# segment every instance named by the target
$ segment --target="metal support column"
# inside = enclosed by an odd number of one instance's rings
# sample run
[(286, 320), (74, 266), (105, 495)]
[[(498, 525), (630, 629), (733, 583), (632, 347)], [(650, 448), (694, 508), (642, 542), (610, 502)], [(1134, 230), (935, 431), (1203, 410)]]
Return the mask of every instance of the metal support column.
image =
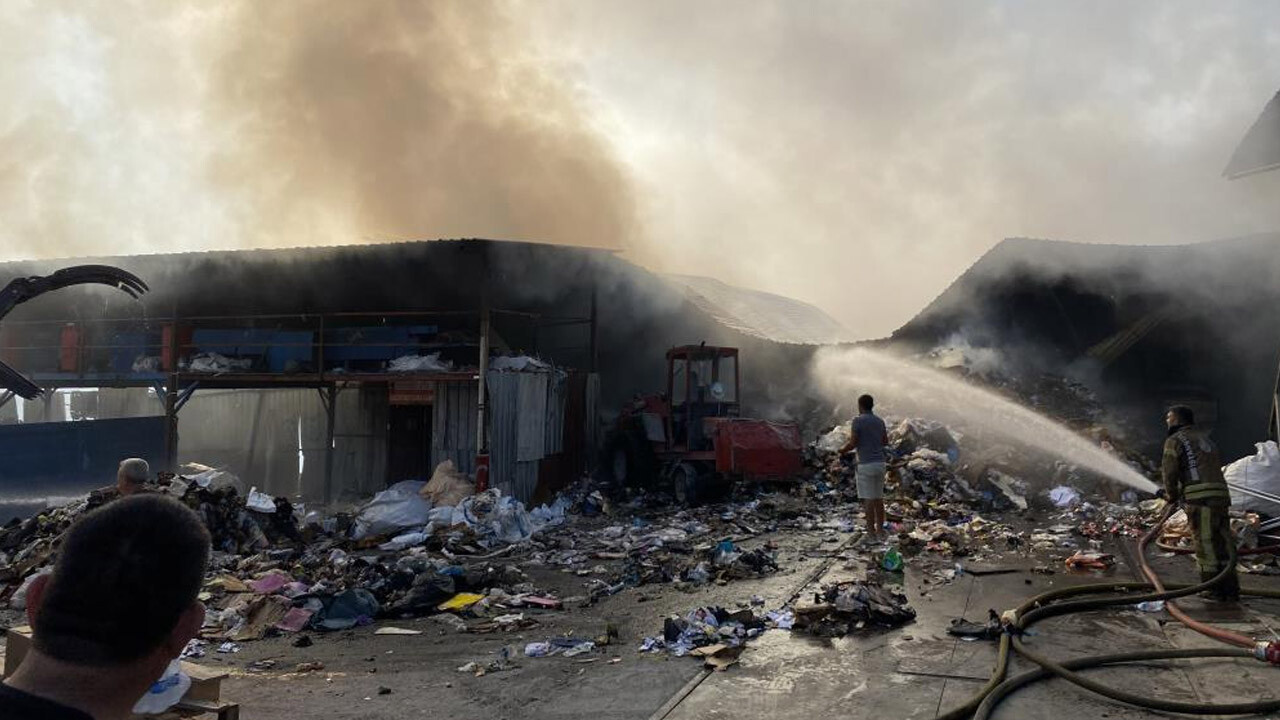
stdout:
[(165, 389), (164, 401), (165, 407), (165, 469), (170, 472), (177, 472), (178, 446), (178, 402), (177, 379), (176, 374), (171, 375), (170, 380)]
[(164, 395), (165, 415), (165, 469), (170, 472), (177, 472), (178, 460), (178, 411), (180, 406), (178, 397), (179, 371), (179, 356), (180, 348), (177, 309), (175, 305), (170, 327), (169, 340), (169, 376)]
[(598, 366), (598, 290), (597, 283), (593, 281), (591, 289), (590, 306), (589, 351), (589, 358), (588, 365), (590, 374), (597, 372)]
[(1280, 363), (1278, 363), (1276, 377), (1273, 387), (1272, 404), (1269, 417), (1267, 439), (1280, 442)]
[(490, 311), (490, 296), (487, 255), (482, 262), (479, 359), (478, 363), (478, 376), (477, 443), (478, 449), (476, 461), (476, 491), (485, 491), (489, 484), (489, 438), (487, 416), (487, 377), (489, 362), (489, 341), (491, 320)]
[(334, 499), (333, 479), (334, 475), (334, 447), (336, 412), (336, 401), (338, 390), (336, 384), (331, 384), (321, 390), (321, 397), (326, 413), (325, 468), (324, 491), (325, 505), (331, 504)]

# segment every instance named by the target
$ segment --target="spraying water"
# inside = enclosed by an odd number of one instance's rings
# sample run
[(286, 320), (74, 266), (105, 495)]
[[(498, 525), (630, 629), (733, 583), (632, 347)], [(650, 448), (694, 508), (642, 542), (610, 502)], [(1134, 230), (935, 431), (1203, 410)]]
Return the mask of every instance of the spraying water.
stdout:
[(967, 426), (1055, 456), (1144, 492), (1156, 492), (1156, 485), (1123, 461), (1070, 429), (1026, 407), (940, 371), (913, 363), (885, 352), (863, 348), (845, 349), (826, 348), (816, 354), (812, 370), (818, 387), (829, 399), (848, 401), (864, 392), (877, 396), (877, 404), (897, 414), (918, 414), (950, 424)]

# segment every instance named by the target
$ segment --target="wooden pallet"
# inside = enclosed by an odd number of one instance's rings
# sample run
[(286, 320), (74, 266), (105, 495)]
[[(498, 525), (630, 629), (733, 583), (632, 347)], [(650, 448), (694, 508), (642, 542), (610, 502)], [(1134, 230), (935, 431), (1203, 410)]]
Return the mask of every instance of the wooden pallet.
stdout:
[[(200, 715), (213, 714), (220, 720), (239, 720), (239, 704), (221, 701), (221, 682), (229, 676), (225, 671), (182, 661), (182, 671), (192, 678), (192, 685), (183, 698), (168, 711), (165, 716), (195, 717)], [(18, 667), (31, 645), (31, 627), (19, 626), (7, 630), (3, 665), (5, 677), (9, 677)], [(134, 716), (140, 718), (153, 716)]]

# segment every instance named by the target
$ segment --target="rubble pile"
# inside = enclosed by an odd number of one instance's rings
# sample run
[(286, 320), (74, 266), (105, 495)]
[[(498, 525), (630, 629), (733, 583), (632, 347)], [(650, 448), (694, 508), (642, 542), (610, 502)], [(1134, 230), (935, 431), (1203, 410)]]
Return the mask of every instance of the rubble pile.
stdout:
[(647, 653), (667, 652), (677, 657), (691, 656), (704, 659), (707, 666), (721, 671), (736, 663), (747, 642), (771, 627), (790, 627), (790, 614), (771, 613), (769, 617), (757, 615), (750, 608), (732, 612), (720, 607), (704, 607), (692, 610), (684, 616), (673, 615), (665, 619), (662, 636), (646, 637), (638, 651)]
[(916, 613), (903, 594), (880, 584), (863, 581), (852, 581), (825, 586), (814, 596), (812, 605), (796, 607), (794, 629), (825, 637), (840, 637), (869, 626), (884, 628), (894, 628), (915, 620)]

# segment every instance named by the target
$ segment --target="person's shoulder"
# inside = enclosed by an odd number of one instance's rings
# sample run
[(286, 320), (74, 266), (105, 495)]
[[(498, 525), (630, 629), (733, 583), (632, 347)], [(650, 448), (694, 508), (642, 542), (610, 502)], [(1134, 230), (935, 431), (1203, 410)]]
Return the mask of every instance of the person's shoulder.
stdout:
[(23, 691), (0, 682), (0, 718), (7, 720), (64, 720), (92, 720), (91, 716), (81, 711)]

